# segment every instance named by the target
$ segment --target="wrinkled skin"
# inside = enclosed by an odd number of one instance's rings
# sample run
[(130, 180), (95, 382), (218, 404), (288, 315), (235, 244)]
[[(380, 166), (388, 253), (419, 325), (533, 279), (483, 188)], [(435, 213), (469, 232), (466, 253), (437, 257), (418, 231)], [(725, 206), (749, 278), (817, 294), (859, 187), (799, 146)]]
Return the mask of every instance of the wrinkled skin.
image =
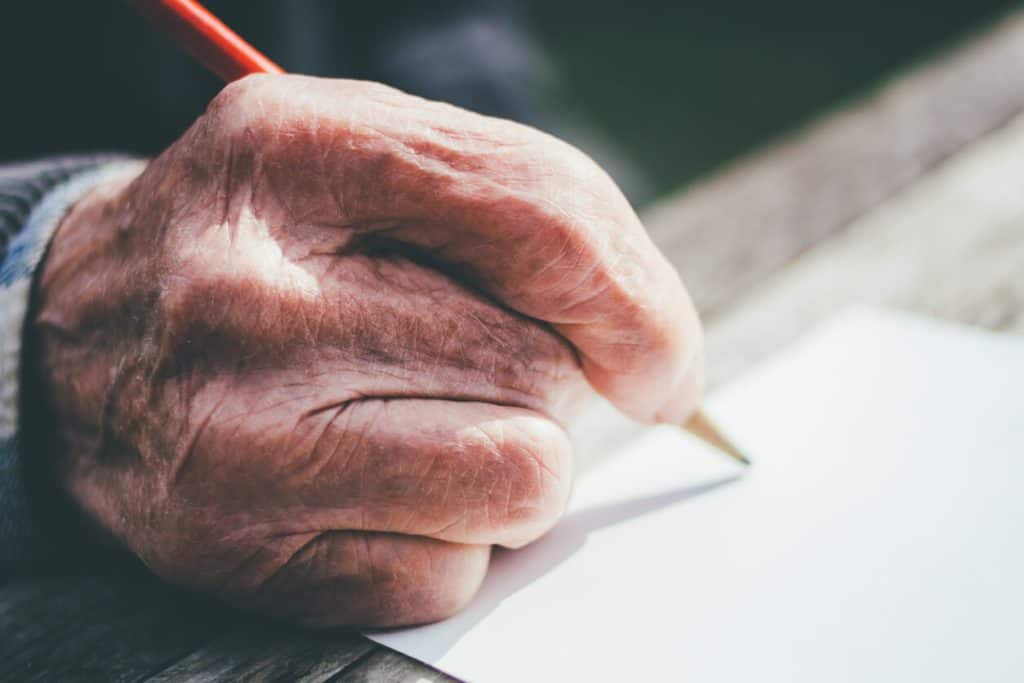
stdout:
[(56, 477), (83, 514), (165, 579), (212, 592), (231, 603), (308, 624), (396, 625), (441, 619), (465, 605), (484, 577), (492, 544), (520, 547), (548, 531), (562, 512), (570, 487), (571, 453), (564, 425), (592, 388), (638, 419), (679, 422), (692, 410), (699, 394), (701, 335), (696, 315), (676, 273), (651, 244), (631, 208), (607, 176), (579, 151), (535, 130), (412, 97), (377, 84), (290, 76), (253, 76), (227, 87), (186, 134), (160, 157), (102, 185), (79, 202), (60, 227), (42, 270), (33, 327), (59, 445), (52, 454)]

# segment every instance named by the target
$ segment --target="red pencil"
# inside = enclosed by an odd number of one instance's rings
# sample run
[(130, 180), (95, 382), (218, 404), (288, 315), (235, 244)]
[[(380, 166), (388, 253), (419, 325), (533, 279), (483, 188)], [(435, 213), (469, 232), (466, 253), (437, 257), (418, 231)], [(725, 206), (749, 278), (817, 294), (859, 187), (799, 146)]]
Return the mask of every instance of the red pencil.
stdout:
[(204, 66), (228, 83), (251, 73), (284, 74), (283, 69), (257, 50), (229, 28), (195, 0), (129, 0), (158, 27), (163, 30), (180, 46)]

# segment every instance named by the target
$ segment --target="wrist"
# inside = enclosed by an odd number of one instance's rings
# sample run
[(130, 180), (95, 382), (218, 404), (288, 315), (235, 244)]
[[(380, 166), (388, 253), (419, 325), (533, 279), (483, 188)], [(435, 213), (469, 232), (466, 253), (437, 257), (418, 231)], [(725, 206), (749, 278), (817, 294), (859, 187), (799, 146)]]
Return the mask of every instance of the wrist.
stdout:
[(125, 208), (129, 203), (127, 199), (128, 188), (145, 166), (139, 162), (122, 165), (98, 182), (74, 203), (56, 228), (44, 260), (40, 266), (38, 278), (41, 302), (48, 299), (51, 290), (60, 290), (67, 280), (75, 279), (81, 270), (94, 268), (99, 265), (96, 261), (117, 260), (119, 256), (116, 249), (112, 250), (118, 240), (117, 234), (124, 223)]
[(20, 216), (4, 215), (17, 223), (4, 228), (15, 235), (4, 248), (0, 278), (0, 314), (4, 321), (0, 370), (2, 393), (0, 404), (0, 495), (5, 503), (0, 520), (0, 556), (0, 577), (7, 571), (20, 571), (39, 566), (63, 544), (54, 528), (45, 522), (40, 510), (51, 507), (52, 497), (34, 493), (39, 482), (34, 471), (42, 459), (33, 447), (29, 433), (35, 431), (32, 421), (39, 413), (37, 376), (32, 370), (35, 349), (31, 340), (33, 313), (30, 299), (36, 295), (35, 287), (41, 262), (53, 235), (68, 212), (83, 196), (114, 172), (120, 173), (124, 162), (102, 158), (76, 160), (58, 160), (23, 165), (23, 173), (3, 186), (3, 191), (18, 200), (17, 207), (29, 202)]

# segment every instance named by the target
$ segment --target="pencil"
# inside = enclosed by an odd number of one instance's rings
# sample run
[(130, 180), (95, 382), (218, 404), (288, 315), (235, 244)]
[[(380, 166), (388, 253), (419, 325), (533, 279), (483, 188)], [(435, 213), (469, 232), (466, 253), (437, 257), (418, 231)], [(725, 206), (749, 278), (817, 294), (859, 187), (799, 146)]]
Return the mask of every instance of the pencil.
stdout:
[[(193, 0), (129, 0), (156, 26), (167, 33), (173, 41), (205, 67), (225, 81), (230, 82), (253, 73), (282, 74), (284, 70), (252, 46), (201, 5)], [(749, 465), (750, 461), (733, 443), (729, 441), (703, 410), (698, 409), (682, 427), (700, 440), (744, 465)]]
[(264, 73), (277, 74), (284, 73), (283, 69), (260, 52), (234, 32), (201, 5), (193, 0), (128, 0), (155, 25), (167, 33), (172, 40), (201, 64), (226, 82), (230, 82), (253, 73)]

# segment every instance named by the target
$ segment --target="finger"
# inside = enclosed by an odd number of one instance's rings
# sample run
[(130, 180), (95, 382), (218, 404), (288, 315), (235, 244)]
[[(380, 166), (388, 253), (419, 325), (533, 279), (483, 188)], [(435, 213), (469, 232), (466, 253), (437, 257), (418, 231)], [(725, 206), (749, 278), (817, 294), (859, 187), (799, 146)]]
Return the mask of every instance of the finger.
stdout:
[[(218, 259), (197, 269), (202, 274), (182, 279), (165, 298), (165, 361), (176, 366), (169, 376), (187, 378), (246, 377), (247, 389), (258, 395), (253, 410), (310, 397), (329, 397), (336, 402), (375, 397), (436, 397), (519, 406), (535, 410), (565, 424), (576, 411), (587, 388), (574, 350), (548, 326), (498, 306), (433, 270), (401, 258), (322, 255), (305, 259), (302, 267), (312, 286), (299, 285), (286, 273), (250, 262), (265, 250), (265, 237), (255, 238), (240, 228), (228, 239), (221, 230), (192, 243), (198, 255), (186, 260), (194, 266), (199, 254), (218, 254)], [(206, 407), (200, 402), (194, 411), (204, 421)], [(188, 404), (195, 387), (182, 385)]]
[(331, 224), (355, 238), (385, 239), (426, 250), (460, 277), (524, 315), (548, 322), (577, 348), (588, 381), (626, 412), (642, 420), (682, 421), (693, 405), (678, 398), (694, 385), (700, 361), (701, 331), (696, 312), (676, 272), (652, 244), (634, 212), (610, 179), (593, 162), (569, 146), (529, 128), (409, 97), (390, 89), (347, 81), (277, 77), (246, 79), (231, 87), (216, 115), (248, 136), (260, 124), (261, 172), (274, 191), (268, 194), (294, 221)]
[[(237, 526), (258, 537), (261, 523), (267, 535), (296, 534), (312, 530), (349, 529), (418, 535), (465, 544), (525, 545), (550, 529), (564, 510), (571, 483), (571, 446), (563, 428), (529, 410), (481, 403), (437, 400), (367, 400), (321, 406), (289, 429), (268, 425), (247, 415), (215, 414), (174, 481), (179, 496), (213, 501), (218, 519), (240, 520)], [(251, 504), (256, 499), (266, 512), (254, 523)]]
[(389, 534), (337, 531), (298, 535), (290, 557), (265, 580), (253, 586), (227, 586), (222, 595), (237, 605), (310, 626), (340, 626), (391, 627), (432, 622), (451, 616), (465, 605), (477, 591), (486, 573), (490, 552), (489, 546), (456, 544), (431, 539)]

